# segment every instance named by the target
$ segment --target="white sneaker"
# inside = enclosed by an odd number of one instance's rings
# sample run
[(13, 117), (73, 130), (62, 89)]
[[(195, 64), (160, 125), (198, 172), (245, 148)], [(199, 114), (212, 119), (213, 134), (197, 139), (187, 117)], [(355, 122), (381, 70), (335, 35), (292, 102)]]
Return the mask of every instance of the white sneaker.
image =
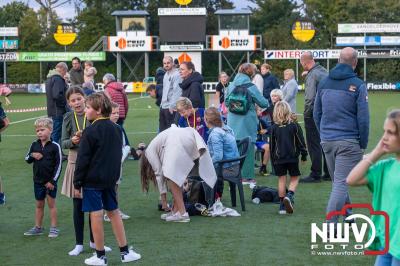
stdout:
[(108, 214), (104, 214), (104, 221), (109, 222), (110, 222), (110, 218), (106, 215)]
[[(109, 247), (104, 245), (104, 248), (105, 252), (109, 252), (113, 250)], [(95, 249), (96, 247), (94, 242), (90, 242), (89, 244), (90, 248)]]
[(86, 265), (107, 265), (107, 258), (104, 256), (103, 256), (100, 258), (98, 258), (96, 254), (91, 257), (87, 259), (84, 260), (86, 261), (84, 261)]
[(78, 256), (82, 251), (83, 253), (83, 245), (76, 245), (74, 249), (69, 252), (68, 255), (73, 256)]
[(124, 263), (135, 261), (140, 259), (141, 257), (142, 256), (131, 249), (130, 248), (128, 253), (125, 252), (123, 255), (121, 252), (121, 261)]
[(167, 220), (165, 219), (169, 216), (172, 216), (173, 214), (173, 212), (172, 211), (167, 213), (161, 214), (160, 218), (163, 220)]
[(172, 215), (166, 217), (166, 221), (169, 222), (190, 222), (190, 218), (187, 212), (186, 212), (183, 214), (181, 214), (178, 210), (178, 212)]
[(121, 211), (119, 209), (119, 213), (120, 215), (122, 220), (126, 220), (130, 218), (130, 216), (125, 214)]

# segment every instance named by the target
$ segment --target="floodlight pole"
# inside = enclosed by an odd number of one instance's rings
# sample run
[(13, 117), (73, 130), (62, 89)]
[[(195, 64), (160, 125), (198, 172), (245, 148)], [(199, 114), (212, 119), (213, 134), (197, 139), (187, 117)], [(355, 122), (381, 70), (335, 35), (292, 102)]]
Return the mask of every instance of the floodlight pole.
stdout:
[[(122, 76), (121, 73), (121, 52), (117, 52), (117, 81), (121, 81)], [(121, 27), (120, 23), (119, 18), (118, 16), (115, 16), (116, 22), (116, 31), (117, 35), (119, 30), (120, 32)]]
[(147, 52), (145, 52), (144, 55), (145, 72), (145, 78), (149, 77), (149, 53)]
[[(368, 56), (364, 57), (364, 67), (363, 65), (364, 69), (364, 73), (363, 77), (364, 75), (363, 79), (365, 83), (366, 79), (366, 76), (367, 72), (366, 65), (367, 57)], [(366, 52), (366, 41), (365, 43), (366, 38), (366, 34), (364, 31), (364, 49)], [(366, 24), (365, 20), (364, 23), (365, 24)]]
[(222, 56), (221, 52), (218, 52), (218, 66), (219, 72), (217, 73), (221, 73), (222, 71)]

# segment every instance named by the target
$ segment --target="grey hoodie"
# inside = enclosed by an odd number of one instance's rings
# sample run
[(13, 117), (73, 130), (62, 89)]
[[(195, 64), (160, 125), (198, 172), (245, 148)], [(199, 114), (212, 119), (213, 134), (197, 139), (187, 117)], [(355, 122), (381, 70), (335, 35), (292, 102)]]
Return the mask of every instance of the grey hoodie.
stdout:
[(317, 63), (309, 70), (309, 71), (305, 79), (305, 94), (304, 117), (307, 118), (312, 118), (313, 116), (314, 103), (317, 91), (317, 87), (320, 81), (324, 78), (328, 76), (328, 73), (326, 69)]

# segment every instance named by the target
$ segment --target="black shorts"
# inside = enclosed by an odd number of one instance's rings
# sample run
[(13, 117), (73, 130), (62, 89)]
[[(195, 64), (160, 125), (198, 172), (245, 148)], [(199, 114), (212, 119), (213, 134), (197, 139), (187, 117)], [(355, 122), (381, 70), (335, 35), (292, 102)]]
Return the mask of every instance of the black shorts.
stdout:
[(56, 198), (57, 190), (57, 185), (54, 185), (54, 189), (52, 190), (47, 189), (44, 184), (36, 183), (34, 183), (34, 190), (35, 198), (37, 201), (41, 201), (45, 199), (48, 194), (50, 197), (55, 199)]
[(276, 164), (274, 165), (275, 173), (276, 176), (286, 176), (288, 171), (290, 176), (300, 176), (301, 174), (299, 168), (299, 164), (297, 163), (285, 163), (283, 164)]

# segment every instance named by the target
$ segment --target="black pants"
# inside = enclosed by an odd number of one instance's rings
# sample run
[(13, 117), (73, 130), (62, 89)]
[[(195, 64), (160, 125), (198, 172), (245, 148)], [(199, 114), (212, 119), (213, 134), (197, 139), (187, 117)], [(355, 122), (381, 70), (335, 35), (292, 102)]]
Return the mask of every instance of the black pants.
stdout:
[[(85, 213), (82, 210), (82, 199), (78, 198), (73, 198), (73, 213), (74, 227), (75, 231), (76, 245), (83, 245), (84, 231), (84, 217)], [(94, 243), (93, 232), (92, 234), (90, 215), (89, 216), (89, 221), (90, 237), (90, 241)]]
[(169, 109), (164, 109), (160, 108), (159, 117), (159, 132), (161, 132), (169, 128), (173, 123), (177, 124), (177, 112), (174, 111), (172, 114), (170, 113)]
[(308, 152), (310, 156), (311, 162), (311, 171), (310, 176), (315, 177), (321, 177), (322, 173), (322, 158), (324, 162), (323, 166), (325, 175), (329, 175), (329, 173), (322, 148), (320, 142), (321, 142), (319, 133), (315, 124), (313, 118), (308, 118), (304, 117), (305, 130), (306, 134), (306, 139)]

